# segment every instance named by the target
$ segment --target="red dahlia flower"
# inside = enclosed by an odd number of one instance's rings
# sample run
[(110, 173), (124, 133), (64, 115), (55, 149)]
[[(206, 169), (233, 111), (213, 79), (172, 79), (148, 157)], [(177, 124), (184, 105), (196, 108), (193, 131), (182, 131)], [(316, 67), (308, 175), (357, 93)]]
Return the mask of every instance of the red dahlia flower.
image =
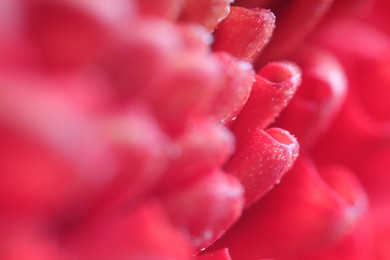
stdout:
[(95, 1), (3, 0), (0, 4), (0, 259), (70, 259), (178, 259), (218, 260), (241, 259), (357, 259), (361, 260), (390, 259), (390, 191), (390, 106), (390, 29), (388, 19), (389, 4), (383, 0), (340, 1), (324, 0), (307, 1), (229, 0), (99, 0)]

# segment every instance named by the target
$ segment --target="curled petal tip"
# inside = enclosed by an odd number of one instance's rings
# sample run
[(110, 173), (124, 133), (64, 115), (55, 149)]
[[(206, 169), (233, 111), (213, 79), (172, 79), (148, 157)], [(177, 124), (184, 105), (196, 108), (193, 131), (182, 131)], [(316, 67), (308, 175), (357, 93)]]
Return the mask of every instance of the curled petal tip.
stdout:
[(286, 109), (282, 112), (275, 125), (286, 129), (296, 135), (302, 145), (307, 146), (313, 145), (316, 140), (328, 127), (339, 110), (345, 98), (347, 87), (347, 83), (344, 71), (338, 61), (329, 53), (313, 48), (308, 47), (297, 53), (295, 59), (302, 69), (302, 84)]
[(286, 131), (276, 128), (265, 130), (258, 129), (252, 130), (245, 139), (240, 142), (235, 153), (225, 166), (226, 171), (236, 176), (241, 182), (245, 189), (245, 206), (248, 207), (270, 190), (274, 185), (279, 183), (284, 174), (289, 170), (298, 156), (299, 146), (295, 138)]
[(263, 9), (258, 10), (254, 10), (238, 7), (231, 7), (231, 10), (229, 14), (218, 26), (214, 33), (215, 41), (212, 47), (216, 51), (225, 51), (240, 59), (251, 62), (261, 51), (266, 44), (268, 43), (273, 31), (275, 24), (275, 17), (271, 11)]
[(238, 139), (246, 133), (248, 129), (252, 129), (258, 127), (264, 129), (272, 123), (279, 114), (288, 104), (297, 90), (301, 80), (301, 71), (297, 66), (289, 62), (274, 62), (268, 64), (261, 69), (255, 77), (256, 81), (253, 85), (249, 98), (247, 102), (238, 116), (236, 121), (232, 124), (231, 129), (236, 135)]

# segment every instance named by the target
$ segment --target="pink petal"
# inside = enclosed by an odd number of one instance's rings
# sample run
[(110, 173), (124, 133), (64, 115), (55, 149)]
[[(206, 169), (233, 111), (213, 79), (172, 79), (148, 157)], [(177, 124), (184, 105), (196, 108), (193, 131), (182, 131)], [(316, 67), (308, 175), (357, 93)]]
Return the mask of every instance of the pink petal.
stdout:
[(274, 62), (267, 65), (260, 70), (255, 78), (256, 82), (253, 84), (251, 93), (247, 102), (235, 121), (231, 126), (232, 131), (234, 132), (238, 139), (245, 136), (245, 134), (249, 129), (260, 128), (264, 129), (272, 123), (279, 114), (288, 104), (300, 84), (301, 78), (301, 74), (299, 68), (293, 64), (286, 62)]
[(244, 139), (239, 139), (236, 151), (224, 168), (227, 172), (236, 176), (245, 188), (245, 207), (248, 207), (279, 183), (284, 174), (289, 170), (298, 156), (299, 145), (295, 138), (285, 131), (277, 128), (272, 128), (265, 131), (259, 128), (252, 129)]
[[(254, 259), (270, 257), (279, 259), (300, 259), (298, 255), (320, 249), (325, 248), (350, 232), (352, 228), (367, 208), (367, 198), (355, 176), (347, 169), (341, 166), (330, 166), (322, 169), (320, 174), (307, 157), (301, 156), (291, 171), (276, 188), (246, 212), (237, 224), (211, 248), (228, 247), (233, 259)], [(325, 176), (325, 180), (320, 176)]]
[(242, 60), (252, 62), (268, 42), (273, 32), (275, 21), (275, 16), (268, 10), (261, 9), (255, 11), (239, 7), (232, 7), (229, 14), (218, 26), (218, 27), (214, 33), (215, 39), (213, 46), (213, 51), (225, 51)]
[(101, 260), (110, 259), (159, 259), (163, 258), (170, 259), (190, 259), (191, 253), (190, 248), (186, 242), (169, 223), (160, 207), (156, 204), (148, 202), (144, 204), (131, 212), (103, 221), (86, 225), (72, 233), (70, 237), (65, 242), (70, 251), (75, 257), (88, 260), (91, 259)]
[(222, 164), (226, 162), (229, 156), (233, 153), (234, 147), (234, 137), (226, 128), (217, 126), (214, 122), (206, 121), (198, 121), (192, 125), (191, 129), (188, 129), (184, 134), (173, 140), (170, 150), (170, 161), (163, 177), (159, 184), (158, 190), (163, 190), (167, 191), (176, 189), (190, 184), (198, 179), (202, 178), (206, 175), (211, 174), (216, 170), (220, 168)]
[(222, 68), (223, 79), (222, 88), (216, 96), (213, 102), (210, 113), (214, 117), (223, 125), (229, 125), (234, 121), (249, 98), (253, 83), (255, 81), (254, 72), (251, 65), (245, 62), (239, 61), (226, 53), (216, 53), (216, 55), (221, 64)]
[(339, 111), (346, 94), (347, 83), (345, 73), (336, 59), (331, 54), (314, 48), (306, 47), (295, 54), (294, 60), (299, 65), (302, 70), (302, 84), (286, 109), (282, 112), (275, 125), (282, 128), (286, 129), (295, 135), (303, 146), (312, 145), (321, 134), (328, 129), (334, 118)]
[(214, 174), (208, 175), (188, 186), (185, 189), (172, 191), (162, 198), (171, 219), (174, 224), (181, 232), (185, 236), (189, 239), (194, 247), (199, 250), (210, 245), (216, 240), (240, 217), (243, 206), (243, 190), (241, 185), (233, 176), (220, 172), (214, 172)]

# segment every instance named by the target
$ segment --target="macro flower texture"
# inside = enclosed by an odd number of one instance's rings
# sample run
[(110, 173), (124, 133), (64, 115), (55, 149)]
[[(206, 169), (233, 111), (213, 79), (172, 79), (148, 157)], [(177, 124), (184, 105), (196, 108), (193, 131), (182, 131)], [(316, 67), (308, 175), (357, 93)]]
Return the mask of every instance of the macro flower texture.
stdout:
[(390, 3), (385, 0), (95, 0), (0, 0), (0, 260), (260, 260), (390, 260)]

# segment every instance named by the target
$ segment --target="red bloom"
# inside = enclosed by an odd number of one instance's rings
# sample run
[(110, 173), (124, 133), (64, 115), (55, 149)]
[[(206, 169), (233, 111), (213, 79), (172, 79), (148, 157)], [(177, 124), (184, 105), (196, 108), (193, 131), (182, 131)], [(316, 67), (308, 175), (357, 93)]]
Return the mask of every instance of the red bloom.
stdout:
[(390, 28), (386, 22), (389, 5), (384, 1), (311, 1), (225, 0), (136, 0), (97, 1), (3, 0), (0, 7), (0, 259), (205, 259), (389, 259), (390, 217), (389, 138)]

